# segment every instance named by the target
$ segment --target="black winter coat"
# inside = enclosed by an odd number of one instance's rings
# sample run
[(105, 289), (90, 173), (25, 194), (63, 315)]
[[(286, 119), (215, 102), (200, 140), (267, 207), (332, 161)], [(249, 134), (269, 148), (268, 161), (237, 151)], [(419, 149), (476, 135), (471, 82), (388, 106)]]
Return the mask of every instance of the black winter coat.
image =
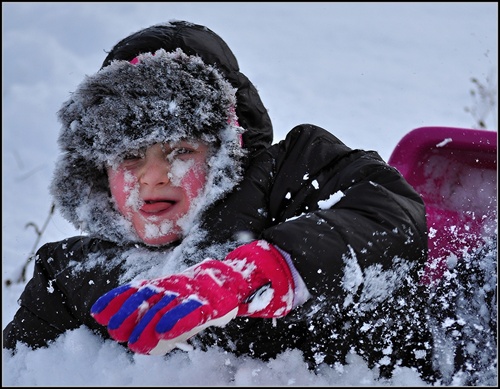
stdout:
[[(238, 317), (222, 328), (210, 327), (190, 340), (194, 345), (202, 348), (217, 345), (240, 355), (247, 355), (266, 360), (287, 349), (300, 349), (313, 369), (322, 363), (345, 363), (346, 354), (351, 350), (365, 357), (371, 367), (380, 367), (381, 375), (388, 377), (396, 365), (416, 367), (427, 378), (431, 373), (431, 342), (424, 315), (425, 291), (417, 281), (426, 261), (427, 245), (425, 211), (422, 199), (396, 170), (385, 163), (377, 153), (351, 149), (330, 133), (314, 125), (301, 125), (294, 128), (283, 141), (255, 153), (249, 162), (244, 179), (229, 195), (214, 204), (206, 213), (204, 222), (210, 235), (206, 241), (207, 245), (222, 243), (233, 238), (239, 231), (251, 231), (255, 238), (267, 240), (290, 254), (293, 262), (313, 297), (282, 319), (262, 319)], [(109, 337), (105, 328), (93, 320), (89, 313), (90, 308), (101, 295), (118, 286), (123, 264), (112, 260), (129, 247), (85, 236), (78, 236), (58, 242), (45, 244), (37, 253), (34, 273), (20, 299), (20, 308), (3, 333), (4, 347), (13, 349), (19, 340), (35, 348), (45, 346), (65, 331), (85, 325), (105, 338)], [(102, 253), (109, 259), (90, 269), (82, 266), (92, 253)], [(318, 204), (338, 192), (344, 195), (339, 201), (326, 207)]]

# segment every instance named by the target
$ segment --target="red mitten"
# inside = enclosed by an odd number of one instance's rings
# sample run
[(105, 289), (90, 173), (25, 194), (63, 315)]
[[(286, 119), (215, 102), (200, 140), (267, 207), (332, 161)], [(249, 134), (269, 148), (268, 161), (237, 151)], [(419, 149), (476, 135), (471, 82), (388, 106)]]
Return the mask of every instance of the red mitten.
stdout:
[(265, 318), (275, 318), (287, 315), (292, 307), (295, 286), (289, 266), (278, 250), (266, 241), (260, 240), (239, 247), (230, 253), (223, 261), (208, 259), (178, 274), (138, 283), (131, 283), (112, 290), (98, 299), (91, 309), (91, 315), (101, 324), (107, 326), (111, 337), (120, 342), (128, 342), (129, 348), (138, 353), (156, 355), (165, 354), (203, 329), (212, 325), (223, 326), (237, 316), (247, 316)]

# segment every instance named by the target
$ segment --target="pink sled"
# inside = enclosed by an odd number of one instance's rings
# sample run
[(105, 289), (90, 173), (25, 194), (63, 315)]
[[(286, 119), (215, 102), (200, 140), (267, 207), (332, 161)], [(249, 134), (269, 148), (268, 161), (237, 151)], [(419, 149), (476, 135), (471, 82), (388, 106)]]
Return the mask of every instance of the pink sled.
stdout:
[(396, 167), (423, 198), (425, 203), (428, 228), (428, 262), (421, 281), (426, 284), (432, 284), (439, 281), (450, 263), (458, 260), (468, 252), (481, 245), (484, 237), (497, 233), (497, 131), (447, 127), (421, 127), (413, 130), (404, 136), (396, 146), (388, 161), (390, 165)]

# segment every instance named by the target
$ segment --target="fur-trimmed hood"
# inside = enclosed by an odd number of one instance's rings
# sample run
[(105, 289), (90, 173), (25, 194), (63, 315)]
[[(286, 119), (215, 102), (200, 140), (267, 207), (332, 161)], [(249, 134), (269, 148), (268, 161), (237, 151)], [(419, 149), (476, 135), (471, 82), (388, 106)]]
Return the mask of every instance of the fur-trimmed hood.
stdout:
[(110, 51), (103, 62), (102, 69), (116, 60), (125, 60), (130, 61), (142, 53), (153, 53), (160, 49), (170, 52), (179, 48), (189, 55), (197, 55), (207, 64), (215, 65), (224, 77), (236, 90), (236, 113), (240, 126), (245, 129), (243, 136), (243, 147), (252, 154), (271, 145), (273, 138), (273, 130), (271, 120), (266, 109), (261, 100), (258, 91), (250, 80), (240, 71), (238, 62), (232, 51), (223, 39), (210, 29), (205, 26), (181, 20), (169, 20), (171, 21), (150, 26), (131, 34), (118, 42)]
[(178, 141), (182, 139), (198, 138), (212, 145), (206, 189), (203, 195), (203, 204), (197, 206), (196, 213), (204, 209), (230, 191), (241, 179), (244, 151), (240, 144), (244, 129), (238, 125), (236, 114), (236, 89), (225, 79), (214, 65), (206, 64), (198, 55), (187, 55), (180, 49), (170, 52), (161, 49), (153, 53), (140, 54), (132, 64), (129, 60), (115, 60), (93, 75), (86, 77), (58, 112), (62, 127), (59, 139), (59, 144), (63, 152), (57, 163), (50, 189), (58, 208), (66, 219), (83, 232), (118, 243), (140, 242), (130, 222), (119, 213), (110, 194), (106, 168), (118, 162), (131, 152), (157, 143)]

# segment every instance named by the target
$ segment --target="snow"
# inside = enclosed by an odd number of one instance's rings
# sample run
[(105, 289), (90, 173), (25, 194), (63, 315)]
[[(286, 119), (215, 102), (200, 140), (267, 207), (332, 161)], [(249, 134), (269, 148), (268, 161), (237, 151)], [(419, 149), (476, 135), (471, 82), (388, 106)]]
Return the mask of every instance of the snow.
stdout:
[(338, 191), (333, 194), (327, 199), (318, 201), (318, 205), (320, 209), (328, 209), (330, 208), (339, 201), (340, 201), (340, 199), (346, 195), (342, 191)]
[[(100, 66), (107, 51), (120, 39), (141, 28), (172, 19), (182, 19), (206, 25), (224, 38), (238, 59), (241, 70), (257, 87), (273, 121), (277, 142), (295, 125), (308, 122), (325, 127), (350, 147), (376, 150), (387, 160), (398, 141), (413, 128), (427, 126), (476, 127), (478, 118), (473, 115), (484, 111), (485, 105), (478, 101), (473, 78), (488, 86), (491, 79), (495, 86), (498, 67), (498, 3), (431, 3), (244, 3), (137, 3), (3, 3), (2, 7), (2, 195), (2, 327), (6, 326), (17, 309), (17, 301), (26, 281), (16, 283), (24, 262), (40, 244), (79, 234), (57, 211), (44, 226), (52, 206), (48, 188), (58, 154), (57, 139), (60, 125), (56, 119), (56, 113), (85, 75), (94, 73)], [(22, 347), (13, 358), (3, 351), (3, 386), (275, 386), (427, 386), (413, 370), (399, 369), (390, 381), (377, 379), (377, 370), (368, 368), (359, 355), (350, 355), (347, 364), (322, 368), (316, 375), (309, 371), (297, 351), (291, 350), (266, 363), (237, 356), (215, 349), (206, 352), (177, 350), (164, 357), (128, 355), (113, 341), (103, 341), (82, 328), (66, 333), (49, 348), (32, 351)], [(489, 130), (498, 131), (497, 104), (484, 118)], [(476, 196), (488, 204), (495, 189), (490, 183)], [(140, 248), (130, 255), (130, 263), (141, 260)], [(355, 268), (348, 283), (354, 288), (358, 280)], [(445, 370), (448, 356), (444, 351), (440, 357)], [(28, 279), (33, 268), (31, 263), (26, 272)], [(487, 176), (485, 181), (491, 183), (494, 178)], [(150, 261), (162, 262), (160, 256)]]
[(452, 142), (452, 138), (445, 138), (441, 143), (440, 141), (437, 145), (436, 143), (436, 147), (442, 147), (451, 142)]

